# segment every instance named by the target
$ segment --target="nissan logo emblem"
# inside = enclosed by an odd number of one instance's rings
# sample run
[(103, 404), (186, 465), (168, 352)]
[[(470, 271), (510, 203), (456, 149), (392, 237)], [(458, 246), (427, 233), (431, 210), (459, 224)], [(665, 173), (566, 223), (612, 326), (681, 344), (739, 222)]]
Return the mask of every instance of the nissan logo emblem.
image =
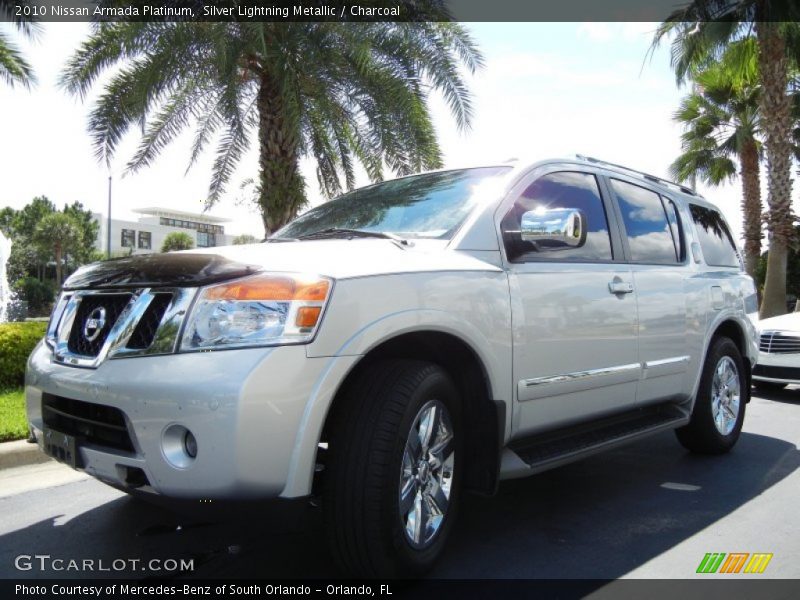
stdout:
[(95, 341), (102, 331), (106, 324), (106, 309), (103, 307), (97, 307), (90, 312), (84, 324), (83, 331), (85, 339), (89, 342)]

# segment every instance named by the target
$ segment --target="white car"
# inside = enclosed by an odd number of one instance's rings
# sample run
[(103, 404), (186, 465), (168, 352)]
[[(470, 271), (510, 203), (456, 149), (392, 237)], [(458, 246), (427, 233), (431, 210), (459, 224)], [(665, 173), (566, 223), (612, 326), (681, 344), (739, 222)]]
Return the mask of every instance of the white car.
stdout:
[(800, 313), (791, 313), (763, 320), (758, 323), (759, 337), (759, 357), (753, 372), (753, 379), (756, 387), (764, 389), (779, 389), (784, 387), (788, 384), (800, 384)]

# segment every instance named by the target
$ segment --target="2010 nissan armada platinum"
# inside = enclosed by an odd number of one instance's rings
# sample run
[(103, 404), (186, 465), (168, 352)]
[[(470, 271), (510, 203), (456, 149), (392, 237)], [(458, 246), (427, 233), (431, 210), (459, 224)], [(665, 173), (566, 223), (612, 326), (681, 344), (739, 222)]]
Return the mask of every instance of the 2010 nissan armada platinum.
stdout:
[(681, 444), (693, 452), (716, 454), (730, 450), (741, 432), (757, 348), (749, 314), (756, 311), (756, 293), (724, 218), (712, 204), (677, 184), (581, 155), (575, 159), (452, 170), (410, 176), (361, 188), (309, 210), (263, 243), (121, 259), (82, 267), (66, 281), (44, 339), (30, 356), (26, 379), (27, 414), (43, 451), (115, 487), (142, 495), (206, 499), (320, 497), (332, 554), (346, 572), (369, 576), (404, 576), (423, 573), (440, 554), (453, 527), (462, 492), (494, 493), (500, 480), (527, 476), (666, 429), (674, 429)]

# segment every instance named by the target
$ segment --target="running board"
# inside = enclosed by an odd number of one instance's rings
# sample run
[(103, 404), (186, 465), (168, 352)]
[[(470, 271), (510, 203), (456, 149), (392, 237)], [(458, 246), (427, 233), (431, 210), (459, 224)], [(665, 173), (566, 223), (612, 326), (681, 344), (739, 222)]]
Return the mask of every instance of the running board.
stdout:
[(612, 417), (541, 434), (530, 438), (513, 442), (504, 451), (502, 457), (500, 479), (510, 479), (524, 477), (580, 459), (591, 454), (631, 442), (664, 430), (672, 429), (688, 423), (690, 416), (673, 405), (661, 405), (652, 408), (640, 409)]

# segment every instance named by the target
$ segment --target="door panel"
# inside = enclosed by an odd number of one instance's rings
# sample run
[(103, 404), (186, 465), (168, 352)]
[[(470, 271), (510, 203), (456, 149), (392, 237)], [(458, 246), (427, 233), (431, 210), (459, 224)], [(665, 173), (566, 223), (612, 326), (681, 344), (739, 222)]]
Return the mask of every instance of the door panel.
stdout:
[(517, 422), (518, 434), (523, 435), (631, 408), (635, 405), (636, 389), (641, 370), (638, 359), (635, 293), (611, 293), (609, 283), (632, 282), (631, 272), (626, 266), (611, 264), (515, 264), (511, 270), (514, 334), (514, 372), (518, 387)]
[(607, 180), (616, 200), (631, 266), (636, 294), (639, 325), (639, 360), (642, 365), (642, 377), (637, 390), (637, 403), (643, 405), (670, 399), (682, 398), (687, 392), (687, 370), (691, 358), (687, 350), (686, 263), (685, 237), (675, 204), (668, 198), (636, 182), (624, 181), (616, 176)]
[(642, 378), (637, 393), (637, 403), (646, 404), (670, 398), (681, 398), (687, 395), (687, 371), (691, 358), (688, 349), (685, 273), (685, 267), (673, 267), (633, 265), (633, 279), (637, 294), (639, 322), (639, 359), (644, 368)]

